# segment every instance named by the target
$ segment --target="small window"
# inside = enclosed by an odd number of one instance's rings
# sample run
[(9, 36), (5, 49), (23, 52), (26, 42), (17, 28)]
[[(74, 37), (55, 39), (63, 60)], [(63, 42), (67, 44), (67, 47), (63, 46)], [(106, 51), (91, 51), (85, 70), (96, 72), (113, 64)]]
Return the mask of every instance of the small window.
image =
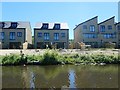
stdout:
[(60, 24), (56, 24), (54, 25), (54, 29), (55, 29), (59, 30), (60, 28)]
[(108, 30), (112, 30), (112, 26), (110, 25), (108, 25)]
[(83, 29), (87, 29), (87, 25), (83, 25)]
[(4, 22), (0, 22), (0, 28), (3, 28), (4, 26)]
[(17, 36), (19, 37), (22, 37), (22, 32), (17, 32)]
[(95, 26), (94, 25), (90, 25), (90, 32), (95, 32)]
[(0, 40), (3, 40), (4, 38), (4, 32), (0, 32)]
[(17, 22), (11, 22), (11, 24), (10, 28), (14, 29), (17, 28)]
[(38, 35), (38, 37), (42, 37), (42, 33), (39, 32)]
[(42, 29), (48, 29), (48, 23), (43, 23)]
[(120, 30), (120, 25), (119, 26), (118, 24), (117, 29)]
[(65, 37), (65, 33), (61, 33), (61, 37)]

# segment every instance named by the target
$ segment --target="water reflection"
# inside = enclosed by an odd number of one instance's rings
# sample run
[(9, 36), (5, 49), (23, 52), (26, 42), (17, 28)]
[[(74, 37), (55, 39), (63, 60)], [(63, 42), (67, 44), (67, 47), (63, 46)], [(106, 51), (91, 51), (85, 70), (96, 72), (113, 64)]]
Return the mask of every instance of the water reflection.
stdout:
[(78, 66), (70, 65), (58, 66), (55, 65), (51, 66), (28, 66), (24, 67), (20, 66), (3, 66), (2, 69), (3, 69), (2, 72), (3, 82), (2, 84), (3, 88), (31, 88), (31, 90), (34, 90), (34, 88), (62, 88), (66, 87), (73, 88), (117, 88), (118, 86), (118, 68), (117, 64), (116, 66), (111, 65), (105, 66)]
[(70, 70), (69, 73), (69, 84), (70, 82), (69, 88), (76, 88), (75, 81), (75, 75), (76, 77), (75, 72), (74, 70)]

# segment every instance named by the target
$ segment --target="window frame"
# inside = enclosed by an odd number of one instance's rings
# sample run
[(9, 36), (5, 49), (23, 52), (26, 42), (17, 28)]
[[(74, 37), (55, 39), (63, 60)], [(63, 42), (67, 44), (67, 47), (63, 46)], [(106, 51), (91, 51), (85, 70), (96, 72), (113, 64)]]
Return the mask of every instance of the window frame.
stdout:
[(0, 40), (4, 40), (5, 36), (5, 33), (4, 32), (0, 32)]
[(95, 25), (90, 25), (89, 30), (91, 32), (95, 32)]
[(42, 32), (38, 32), (37, 35), (37, 37), (42, 37)]
[(54, 39), (55, 41), (59, 41), (59, 33), (54, 33)]
[[(9, 38), (10, 40), (15, 40), (15, 36), (17, 36), (15, 35), (15, 32), (9, 32)], [(11, 38), (11, 37), (13, 37)], [(12, 36), (11, 36), (12, 35)]]
[[(100, 32), (105, 32), (106, 29), (105, 25), (100, 25)], [(104, 27), (104, 28), (103, 29), (103, 27)]]
[(22, 37), (22, 32), (17, 32), (17, 37)]

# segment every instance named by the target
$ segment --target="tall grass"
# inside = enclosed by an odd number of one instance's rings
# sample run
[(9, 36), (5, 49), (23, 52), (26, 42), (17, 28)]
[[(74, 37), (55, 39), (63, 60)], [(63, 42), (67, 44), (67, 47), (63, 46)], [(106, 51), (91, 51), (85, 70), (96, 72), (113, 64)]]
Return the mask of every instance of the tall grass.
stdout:
[(48, 65), (66, 64), (88, 64), (95, 63), (99, 64), (101, 63), (112, 64), (116, 64), (120, 63), (120, 61), (118, 57), (118, 55), (110, 55), (98, 54), (94, 54), (88, 55), (90, 54), (83, 55), (75, 54), (63, 55), (54, 50), (48, 50), (42, 55), (25, 55), (21, 54), (19, 55), (13, 54), (4, 56), (0, 56), (0, 64), (5, 65), (16, 65), (29, 64), (33, 64)]

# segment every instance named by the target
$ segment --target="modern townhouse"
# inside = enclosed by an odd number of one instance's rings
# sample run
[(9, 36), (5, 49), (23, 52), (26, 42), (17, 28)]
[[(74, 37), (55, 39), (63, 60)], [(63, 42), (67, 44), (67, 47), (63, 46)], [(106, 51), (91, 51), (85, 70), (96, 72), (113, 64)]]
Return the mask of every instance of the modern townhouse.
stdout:
[(86, 21), (82, 23), (81, 23), (74, 28), (74, 40), (75, 48), (80, 48), (80, 45), (78, 45), (82, 42), (86, 44), (87, 45), (91, 45), (93, 47), (98, 47), (98, 30), (97, 19), (98, 17), (97, 16), (93, 18)]
[(116, 26), (114, 20), (115, 17), (112, 17), (98, 24), (98, 18), (97, 16), (84, 22), (78, 25), (74, 28), (74, 40), (75, 48), (80, 48), (80, 45), (78, 45), (82, 42), (86, 44), (87, 45), (92, 45), (90, 46), (96, 48), (99, 47), (97, 48), (102, 47), (106, 47), (106, 44), (109, 43), (114, 43), (117, 48), (118, 46), (118, 32), (117, 34), (118, 30), (117, 31)]
[(117, 31), (115, 27), (115, 23), (114, 18), (116, 17), (111, 17), (113, 18), (110, 18), (98, 24), (99, 35), (99, 39), (100, 43), (99, 42), (99, 47), (106, 47), (104, 46), (108, 43), (114, 43), (116, 46), (116, 48), (118, 44), (117, 39), (118, 38)]
[(31, 27), (29, 22), (10, 22), (6, 21), (4, 22), (0, 22), (0, 48), (3, 49), (1, 48), (17, 49), (22, 48), (23, 44), (23, 43), (27, 42), (28, 44), (28, 48), (32, 43), (32, 36)]
[(68, 48), (69, 40), (69, 28), (67, 23), (38, 23), (40, 22), (36, 23), (36, 25), (34, 29), (34, 42), (35, 48), (39, 48), (41, 49), (48, 48)]

